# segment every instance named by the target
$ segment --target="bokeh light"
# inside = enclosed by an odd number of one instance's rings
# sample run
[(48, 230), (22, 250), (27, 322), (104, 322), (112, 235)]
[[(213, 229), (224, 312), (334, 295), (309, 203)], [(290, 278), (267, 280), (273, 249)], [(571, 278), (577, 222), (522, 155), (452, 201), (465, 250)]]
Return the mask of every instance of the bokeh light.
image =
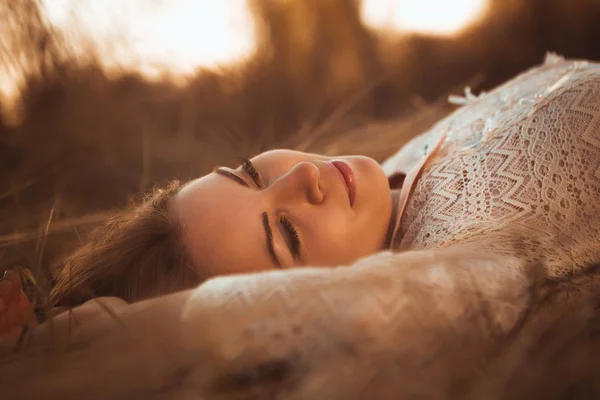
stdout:
[[(99, 63), (109, 70), (113, 68), (141, 71), (148, 78), (159, 76), (166, 72), (172, 77), (181, 78), (192, 74), (199, 68), (213, 68), (243, 61), (252, 55), (256, 48), (255, 25), (246, 0), (42, 0), (43, 10), (50, 23), (69, 40), (75, 51), (85, 56), (91, 49), (99, 56)], [(402, 34), (414, 32), (439, 35), (451, 35), (466, 27), (484, 13), (488, 4), (488, 0), (362, 0), (361, 12), (364, 22), (373, 29), (388, 29)], [(15, 93), (17, 82), (10, 71), (6, 71), (0, 81), (0, 94), (6, 108)]]
[(404, 33), (419, 33), (437, 35), (450, 35), (458, 32), (473, 22), (485, 12), (488, 4), (487, 0), (362, 0), (362, 13), (365, 23), (374, 28), (385, 28)]
[(44, 6), (47, 17), (55, 27), (63, 31), (76, 31), (98, 49), (105, 65), (118, 65), (151, 71), (153, 67), (166, 67), (175, 72), (190, 73), (199, 67), (213, 67), (239, 61), (252, 54), (255, 44), (253, 19), (244, 0), (127, 0), (82, 1), (78, 0), (44, 0)]

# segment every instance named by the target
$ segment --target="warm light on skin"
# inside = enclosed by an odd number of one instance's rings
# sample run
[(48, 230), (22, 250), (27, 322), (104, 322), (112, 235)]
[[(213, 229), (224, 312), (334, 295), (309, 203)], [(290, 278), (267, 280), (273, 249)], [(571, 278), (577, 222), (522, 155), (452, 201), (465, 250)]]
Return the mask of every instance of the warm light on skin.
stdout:
[(67, 31), (77, 29), (98, 48), (106, 66), (117, 65), (148, 71), (150, 67), (158, 65), (176, 73), (191, 73), (199, 67), (212, 67), (235, 62), (249, 56), (253, 52), (255, 43), (253, 20), (246, 5), (246, 0), (178, 0), (160, 1), (138, 0), (112, 0), (92, 1), (70, 0), (44, 0), (44, 7), (48, 18), (58, 29)]
[(362, 14), (366, 24), (375, 28), (385, 27), (402, 32), (414, 32), (438, 35), (450, 35), (456, 33), (467, 26), (483, 14), (487, 6), (487, 0), (363, 0), (362, 7)]

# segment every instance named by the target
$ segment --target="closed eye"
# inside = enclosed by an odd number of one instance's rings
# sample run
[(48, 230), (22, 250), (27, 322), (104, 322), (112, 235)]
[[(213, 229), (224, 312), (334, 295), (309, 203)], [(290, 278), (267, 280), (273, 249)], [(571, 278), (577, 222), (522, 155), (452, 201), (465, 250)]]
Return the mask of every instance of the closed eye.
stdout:
[(252, 162), (248, 159), (242, 159), (242, 169), (253, 181), (259, 188), (264, 188), (262, 177), (257, 169)]
[(281, 225), (286, 233), (286, 242), (288, 245), (291, 254), (294, 260), (297, 260), (300, 255), (301, 243), (299, 235), (297, 230), (289, 219), (285, 216), (280, 216), (279, 221)]
[[(273, 235), (268, 214), (266, 211), (261, 214), (263, 228), (265, 232), (267, 248), (269, 254), (274, 263), (278, 267), (282, 267), (275, 251), (273, 240)], [(227, 178), (246, 188), (250, 188), (250, 186), (245, 179), (230, 171), (222, 167), (218, 167), (213, 170), (217, 174)], [(252, 176), (255, 184), (260, 187), (260, 176), (250, 161), (244, 165), (242, 167), (245, 173)]]

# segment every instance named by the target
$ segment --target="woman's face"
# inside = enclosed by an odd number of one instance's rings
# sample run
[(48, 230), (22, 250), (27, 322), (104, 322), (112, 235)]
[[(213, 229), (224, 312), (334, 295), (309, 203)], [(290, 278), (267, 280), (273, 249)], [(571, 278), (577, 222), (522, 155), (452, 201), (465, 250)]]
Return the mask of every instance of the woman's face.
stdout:
[(255, 157), (237, 169), (223, 168), (185, 185), (175, 198), (174, 209), (184, 228), (184, 239), (202, 273), (210, 276), (303, 266), (332, 266), (343, 265), (382, 249), (386, 241), (392, 210), (391, 194), (387, 179), (377, 162), (367, 157), (349, 156), (332, 158), (288, 150), (273, 150)]

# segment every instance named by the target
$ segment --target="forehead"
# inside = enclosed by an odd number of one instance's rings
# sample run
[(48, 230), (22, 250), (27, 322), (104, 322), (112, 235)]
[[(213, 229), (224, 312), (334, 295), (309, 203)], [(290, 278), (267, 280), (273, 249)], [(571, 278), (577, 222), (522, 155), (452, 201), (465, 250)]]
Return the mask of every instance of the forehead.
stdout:
[(178, 218), (184, 229), (184, 239), (197, 265), (203, 272), (211, 275), (250, 272), (273, 267), (273, 263), (267, 250), (265, 235), (261, 220), (261, 214), (264, 210), (260, 198), (255, 191), (240, 185), (224, 177), (211, 173), (185, 186), (175, 197), (174, 208)]

